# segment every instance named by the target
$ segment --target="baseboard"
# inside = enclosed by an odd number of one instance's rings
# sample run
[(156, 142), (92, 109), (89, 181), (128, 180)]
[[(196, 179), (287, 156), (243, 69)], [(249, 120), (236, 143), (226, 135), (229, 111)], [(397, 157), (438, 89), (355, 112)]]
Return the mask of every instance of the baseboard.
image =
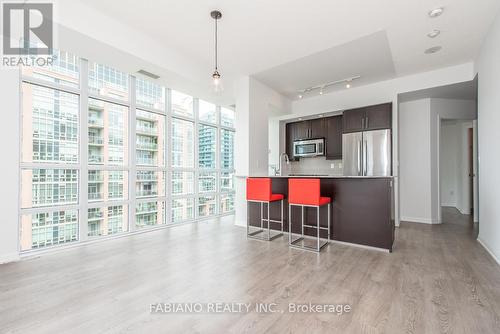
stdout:
[(496, 262), (499, 266), (500, 265), (500, 261), (495, 255), (487, 246), (484, 241), (482, 241), (478, 236), (477, 240), (479, 243), (489, 254)]
[(18, 253), (10, 253), (12, 254), (7, 254), (0, 256), (0, 264), (1, 264), (18, 261), (20, 260), (20, 257)]
[(400, 220), (403, 222), (421, 223), (424, 224), (439, 224), (439, 221), (425, 218), (408, 217), (404, 217), (402, 216)]

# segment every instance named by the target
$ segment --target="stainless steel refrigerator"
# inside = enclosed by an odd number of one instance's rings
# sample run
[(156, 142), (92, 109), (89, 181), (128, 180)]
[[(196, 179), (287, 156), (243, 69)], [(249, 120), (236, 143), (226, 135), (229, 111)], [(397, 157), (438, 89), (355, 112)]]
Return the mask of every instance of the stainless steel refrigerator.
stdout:
[(343, 172), (345, 176), (391, 176), (391, 130), (379, 130), (359, 132), (343, 134)]

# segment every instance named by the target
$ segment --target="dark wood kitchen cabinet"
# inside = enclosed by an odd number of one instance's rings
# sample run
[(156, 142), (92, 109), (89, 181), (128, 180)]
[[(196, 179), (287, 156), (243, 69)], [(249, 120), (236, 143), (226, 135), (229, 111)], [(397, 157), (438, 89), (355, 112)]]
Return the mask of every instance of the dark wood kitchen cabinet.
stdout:
[(343, 114), (343, 132), (345, 133), (350, 132), (354, 132), (363, 131), (364, 120), (365, 116), (365, 108), (356, 108), (358, 109), (345, 110)]
[(295, 123), (287, 123), (286, 126), (286, 153), (290, 160), (295, 160), (294, 156), (293, 155), (293, 145), (294, 139)]
[(293, 123), (293, 130), (295, 134), (294, 136), (295, 140), (306, 139), (323, 138), (326, 136), (327, 128), (326, 122), (324, 118), (320, 118), (322, 119), (307, 120)]
[(327, 133), (325, 137), (326, 145), (326, 159), (331, 160), (342, 159), (342, 145), (343, 123), (343, 115), (325, 118), (327, 127)]
[(300, 121), (302, 122), (291, 123), (294, 124), (294, 131), (295, 135), (294, 136), (294, 140), (304, 139), (308, 139), (311, 138), (310, 135), (310, 131), (311, 127), (310, 125), (310, 121)]
[(325, 118), (320, 118), (318, 119), (310, 120), (310, 139), (317, 138), (326, 138), (327, 134), (327, 119)]
[(322, 118), (321, 119), (309, 120), (297, 122), (289, 123), (286, 124), (286, 152), (290, 159), (297, 160), (299, 158), (295, 158), (293, 152), (293, 142), (297, 140), (309, 139), (318, 138), (326, 138), (328, 132), (326, 119)]
[(392, 103), (386, 103), (377, 105), (353, 109), (344, 111), (343, 124), (343, 132), (345, 133), (363, 131), (383, 129), (390, 129), (392, 124)]

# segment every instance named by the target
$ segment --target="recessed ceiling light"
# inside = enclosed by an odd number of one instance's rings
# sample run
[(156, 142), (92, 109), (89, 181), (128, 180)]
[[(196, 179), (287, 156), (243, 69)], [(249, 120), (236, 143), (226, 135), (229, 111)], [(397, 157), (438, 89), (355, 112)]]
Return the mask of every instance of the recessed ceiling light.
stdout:
[(321, 114), (320, 113), (319, 118), (322, 118), (323, 116), (323, 114)]
[(347, 81), (346, 86), (347, 89), (351, 88), (351, 86), (350, 82), (348, 82)]
[(431, 31), (426, 35), (430, 38), (434, 38), (438, 36), (439, 34), (440, 36), (441, 31), (437, 29), (435, 29)]
[(301, 95), (300, 93), (298, 96), (299, 99), (302, 99), (303, 97), (302, 93)]
[(301, 119), (303, 118), (298, 118), (299, 121), (303, 120)]
[(443, 48), (440, 46), (436, 46), (429, 48), (424, 51), (425, 54), (433, 54), (438, 52)]
[(439, 16), (444, 12), (444, 8), (442, 7), (438, 7), (428, 12), (429, 17), (431, 18), (435, 18)]

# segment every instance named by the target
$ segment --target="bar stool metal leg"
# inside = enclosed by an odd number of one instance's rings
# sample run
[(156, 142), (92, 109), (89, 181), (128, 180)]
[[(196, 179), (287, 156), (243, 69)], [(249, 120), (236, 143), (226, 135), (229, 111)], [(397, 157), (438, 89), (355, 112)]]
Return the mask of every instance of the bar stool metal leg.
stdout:
[(270, 202), (268, 202), (267, 205), (267, 220), (268, 236), (268, 240), (272, 239), (271, 238), (270, 233), (270, 220), (271, 222), (270, 217)]
[(289, 204), (288, 209), (288, 226), (289, 244), (293, 243), (292, 242), (292, 237), (291, 220), (291, 210), (292, 206), (293, 205)]
[(283, 201), (284, 203), (283, 198), (280, 202), (281, 208), (281, 233), (283, 233), (284, 215), (284, 206)]
[(264, 230), (264, 202), (260, 202), (260, 229), (263, 230)]
[[(247, 237), (249, 238), (267, 241), (270, 241), (283, 235), (283, 231), (284, 217), (283, 215), (284, 211), (283, 206), (283, 202), (281, 199), (281, 215), (280, 220), (274, 220), (270, 219), (270, 206), (272, 202), (260, 201), (252, 201), (255, 202), (260, 203), (260, 208), (261, 214), (260, 219), (260, 229), (251, 233), (250, 230), (248, 202), (252, 202), (247, 200)], [(278, 234), (271, 236), (271, 231), (270, 224), (271, 222), (280, 223), (281, 225), (280, 232), (278, 229)], [(264, 203), (268, 204), (267, 205), (267, 217), (264, 216)], [(267, 237), (266, 234), (266, 227), (264, 226), (264, 222), (268, 223), (267, 224)], [(259, 234), (262, 236), (255, 236)], [(257, 225), (256, 228), (259, 228)]]
[(327, 214), (328, 220), (327, 219), (328, 227), (328, 239), (326, 240), (330, 241), (331, 236), (330, 236), (331, 220), (330, 216), (331, 214), (330, 212), (331, 208), (329, 203), (328, 206), (328, 216)]
[(304, 237), (304, 213), (305, 209), (304, 211), (304, 206), (301, 206), (301, 235), (303, 239)]
[(319, 253), (320, 247), (320, 229), (319, 218), (320, 220), (319, 209), (320, 208), (318, 205), (317, 210), (317, 250)]

